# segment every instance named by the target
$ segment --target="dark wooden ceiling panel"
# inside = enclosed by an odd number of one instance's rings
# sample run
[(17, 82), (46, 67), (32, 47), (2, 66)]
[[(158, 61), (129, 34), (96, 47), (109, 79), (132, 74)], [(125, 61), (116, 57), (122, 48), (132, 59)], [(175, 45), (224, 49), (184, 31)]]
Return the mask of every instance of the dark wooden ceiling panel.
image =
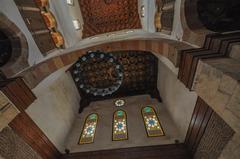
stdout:
[(127, 29), (132, 29), (141, 28), (140, 17), (139, 19), (138, 8), (138, 0), (79, 0), (79, 3), (83, 18), (84, 22), (83, 33), (83, 38), (89, 37), (94, 35), (99, 34)]
[[(80, 57), (78, 61), (72, 66), (71, 70), (72, 76), (75, 82), (81, 96), (80, 108), (80, 112), (92, 101), (123, 97), (136, 95), (147, 94), (151, 95), (151, 97), (155, 98), (161, 101), (158, 89), (157, 90), (158, 59), (151, 52), (137, 51), (116, 51), (118, 52), (105, 53), (107, 54), (111, 54), (116, 62), (116, 66), (108, 64), (109, 59), (102, 62), (96, 59), (88, 59), (82, 58), (86, 56)], [(123, 75), (119, 77), (116, 72), (115, 72), (117, 67), (122, 68), (119, 72)], [(86, 55), (90, 57), (93, 52)]]

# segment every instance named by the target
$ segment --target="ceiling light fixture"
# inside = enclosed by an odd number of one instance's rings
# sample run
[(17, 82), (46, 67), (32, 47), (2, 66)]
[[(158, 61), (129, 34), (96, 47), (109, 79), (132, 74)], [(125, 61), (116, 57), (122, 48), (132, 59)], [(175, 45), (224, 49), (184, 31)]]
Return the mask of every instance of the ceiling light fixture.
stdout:
[(88, 39), (95, 40), (93, 39), (98, 39), (100, 37), (97, 36), (95, 37), (91, 37)]
[(117, 35), (114, 33), (110, 34), (108, 34), (107, 37), (111, 37)]
[(81, 28), (81, 25), (79, 20), (78, 19), (74, 19), (76, 20), (73, 20), (73, 24), (75, 29), (78, 30), (82, 29)]
[(66, 0), (67, 4), (73, 6), (74, 6), (74, 0)]
[(140, 14), (143, 19), (145, 16), (145, 6), (143, 4), (141, 7)]
[(132, 30), (128, 30), (130, 31), (126, 31), (126, 35), (127, 34), (135, 32)]

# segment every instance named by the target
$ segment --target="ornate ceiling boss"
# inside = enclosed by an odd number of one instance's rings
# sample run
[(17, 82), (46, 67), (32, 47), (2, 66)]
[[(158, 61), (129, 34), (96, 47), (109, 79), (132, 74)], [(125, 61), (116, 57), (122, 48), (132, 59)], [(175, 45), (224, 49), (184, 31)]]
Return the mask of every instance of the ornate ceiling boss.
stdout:
[(84, 0), (79, 0), (79, 4), (81, 9), (82, 14), (84, 23), (83, 30), (83, 38), (84, 38), (100, 34), (127, 29), (134, 29), (141, 28), (141, 24), (138, 12), (138, 0)]

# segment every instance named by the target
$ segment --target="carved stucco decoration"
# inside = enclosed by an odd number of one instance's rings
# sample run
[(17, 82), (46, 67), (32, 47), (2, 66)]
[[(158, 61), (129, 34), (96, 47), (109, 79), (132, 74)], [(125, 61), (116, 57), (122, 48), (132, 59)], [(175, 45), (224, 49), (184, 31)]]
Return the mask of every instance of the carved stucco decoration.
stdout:
[(138, 12), (138, 0), (84, 0), (79, 0), (79, 3), (83, 18), (84, 23), (83, 28), (83, 38), (89, 37), (92, 36), (99, 34), (116, 31), (127, 29), (134, 29), (141, 28), (141, 24)]

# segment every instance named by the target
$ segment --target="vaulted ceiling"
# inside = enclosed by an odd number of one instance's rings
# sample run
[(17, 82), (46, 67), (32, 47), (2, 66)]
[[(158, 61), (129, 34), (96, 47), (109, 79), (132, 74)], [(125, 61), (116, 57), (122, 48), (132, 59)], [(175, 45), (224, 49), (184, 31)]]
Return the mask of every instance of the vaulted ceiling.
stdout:
[(89, 37), (94, 35), (99, 34), (127, 29), (132, 29), (141, 28), (141, 24), (138, 12), (138, 0), (79, 0), (79, 4), (81, 9), (82, 14), (84, 23), (83, 30), (83, 38)]

